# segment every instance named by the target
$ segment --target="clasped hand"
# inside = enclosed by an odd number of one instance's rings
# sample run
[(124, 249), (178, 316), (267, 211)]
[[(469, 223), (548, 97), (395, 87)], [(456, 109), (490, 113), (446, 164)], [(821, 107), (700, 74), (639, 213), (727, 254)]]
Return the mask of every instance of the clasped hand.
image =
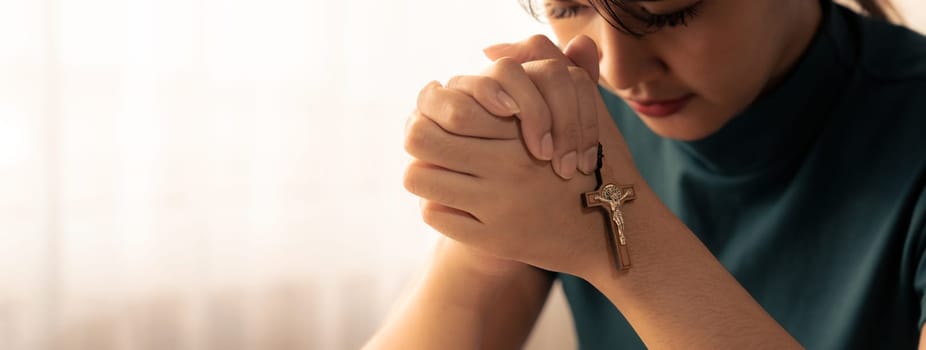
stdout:
[[(535, 36), (523, 42), (490, 47), (484, 52), (494, 62), (482, 75), (453, 77), (445, 86), (433, 81), (420, 91), (416, 110), (409, 118), (406, 129), (405, 149), (414, 159), (407, 168), (403, 185), (421, 199), (421, 213), (424, 221), (447, 237), (499, 259), (520, 262), (549, 270), (579, 275), (588, 264), (602, 264), (607, 261), (601, 214), (582, 206), (580, 194), (594, 189), (596, 182), (592, 175), (596, 165), (600, 123), (613, 123), (598, 93), (598, 53), (594, 42), (583, 36), (576, 38), (562, 52), (544, 36)], [(604, 137), (620, 139), (620, 133)]]

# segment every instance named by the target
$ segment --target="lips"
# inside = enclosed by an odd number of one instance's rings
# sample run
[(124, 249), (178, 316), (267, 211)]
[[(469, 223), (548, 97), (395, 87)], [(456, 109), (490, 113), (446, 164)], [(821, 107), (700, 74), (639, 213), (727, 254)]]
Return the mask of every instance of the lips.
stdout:
[(644, 100), (626, 99), (627, 103), (636, 111), (641, 114), (648, 117), (667, 117), (676, 113), (683, 109), (694, 96), (693, 94), (688, 94), (678, 98), (666, 100)]

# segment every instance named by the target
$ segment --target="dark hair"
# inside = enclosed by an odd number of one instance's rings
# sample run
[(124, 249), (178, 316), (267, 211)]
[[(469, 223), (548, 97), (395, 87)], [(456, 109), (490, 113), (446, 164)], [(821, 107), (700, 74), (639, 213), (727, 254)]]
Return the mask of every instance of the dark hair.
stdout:
[(903, 17), (894, 5), (891, 0), (855, 0), (855, 2), (862, 11), (872, 17), (888, 21), (902, 23), (903, 21)]
[[(634, 36), (639, 37), (655, 30), (664, 25), (684, 25), (693, 13), (689, 13), (688, 17), (682, 16), (669, 23), (654, 23), (637, 9), (630, 6), (623, 0), (590, 0), (589, 2), (595, 10), (609, 21), (611, 25), (617, 29)], [(840, 1), (871, 17), (891, 22), (903, 23), (903, 18), (891, 0), (855, 0), (849, 1)], [(538, 12), (533, 0), (519, 0), (522, 7), (538, 20), (542, 17)], [(633, 26), (627, 22), (636, 21), (642, 22), (643, 26)], [(622, 18), (617, 12), (629, 14), (629, 18)]]
[[(633, 6), (623, 0), (588, 0), (591, 7), (609, 22), (616, 29), (633, 36), (640, 37), (646, 34), (654, 31), (665, 25), (685, 25), (687, 21), (693, 14), (693, 12), (682, 14), (681, 16), (668, 21), (664, 20), (660, 20), (648, 14), (645, 10), (641, 11), (639, 6)], [(530, 13), (535, 18), (539, 20), (544, 16), (539, 14), (533, 0), (519, 0), (522, 7)]]

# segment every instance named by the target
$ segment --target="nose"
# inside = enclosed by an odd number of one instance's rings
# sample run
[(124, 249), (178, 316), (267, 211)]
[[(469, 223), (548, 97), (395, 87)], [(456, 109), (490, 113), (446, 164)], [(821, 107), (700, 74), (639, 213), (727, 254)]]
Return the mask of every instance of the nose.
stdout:
[(598, 42), (600, 62), (601, 76), (612, 87), (619, 90), (629, 89), (644, 83), (658, 79), (668, 71), (668, 67), (650, 47), (650, 43), (645, 40), (620, 31), (613, 27), (606, 21), (598, 21)]

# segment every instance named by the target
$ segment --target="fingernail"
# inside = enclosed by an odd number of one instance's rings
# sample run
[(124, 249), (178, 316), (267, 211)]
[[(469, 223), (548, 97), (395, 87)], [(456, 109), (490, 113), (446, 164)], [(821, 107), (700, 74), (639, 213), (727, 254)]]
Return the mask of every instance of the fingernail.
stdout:
[(585, 160), (585, 174), (591, 174), (596, 170), (597, 166), (597, 147), (591, 147), (585, 151), (583, 156)]
[(499, 91), (497, 97), (502, 106), (508, 110), (512, 115), (516, 114), (520, 112), (520, 110), (517, 104), (511, 96), (504, 91)]
[(570, 179), (574, 176), (576, 172), (577, 162), (577, 152), (573, 151), (563, 156), (560, 163), (560, 176), (566, 179)]
[(543, 160), (551, 160), (553, 153), (553, 141), (551, 133), (547, 133), (542, 137), (541, 150), (541, 156)]

